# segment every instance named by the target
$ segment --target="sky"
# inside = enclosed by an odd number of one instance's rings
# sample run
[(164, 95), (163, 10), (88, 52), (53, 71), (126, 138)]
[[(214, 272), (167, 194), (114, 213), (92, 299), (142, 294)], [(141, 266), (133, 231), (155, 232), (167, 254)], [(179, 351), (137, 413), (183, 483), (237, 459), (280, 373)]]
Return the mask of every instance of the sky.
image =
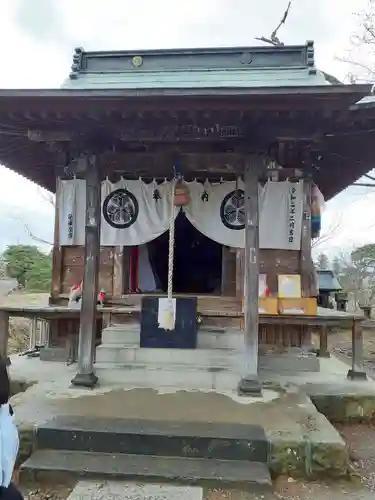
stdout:
[[(164, 48), (251, 45), (259, 44), (253, 39), (258, 36), (269, 36), (284, 12), (288, 1), (281, 0), (157, 0), (0, 0), (0, 88), (58, 88), (69, 73), (74, 47), (81, 46), (87, 50)], [(317, 66), (343, 80), (350, 69), (337, 59), (349, 49), (352, 35), (358, 28), (358, 17), (353, 14), (364, 8), (368, 0), (293, 0), (286, 26), (280, 29), (279, 36), (285, 44), (303, 44), (307, 40), (314, 40)], [(375, 190), (351, 187), (326, 205), (323, 215), (323, 233), (331, 236), (314, 251), (326, 251), (333, 254), (344, 247), (348, 249), (375, 240)], [(53, 207), (46, 200), (46, 195), (35, 185), (0, 166), (0, 203), (11, 213), (31, 210), (43, 214), (53, 227)]]

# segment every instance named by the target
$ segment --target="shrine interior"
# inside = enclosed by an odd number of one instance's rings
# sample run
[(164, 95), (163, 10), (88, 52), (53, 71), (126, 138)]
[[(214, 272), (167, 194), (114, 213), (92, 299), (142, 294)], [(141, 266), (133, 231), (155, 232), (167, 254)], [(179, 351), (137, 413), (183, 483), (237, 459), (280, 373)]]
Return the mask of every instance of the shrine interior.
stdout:
[[(220, 295), (221, 291), (222, 259), (222, 245), (210, 239), (197, 230), (188, 220), (184, 214), (180, 213), (176, 218), (175, 225), (174, 267), (173, 280), (173, 289), (175, 293), (198, 294), (211, 294)], [(157, 282), (157, 288), (162, 292), (167, 292), (168, 280), (168, 255), (169, 233), (167, 232), (148, 243), (149, 260)]]

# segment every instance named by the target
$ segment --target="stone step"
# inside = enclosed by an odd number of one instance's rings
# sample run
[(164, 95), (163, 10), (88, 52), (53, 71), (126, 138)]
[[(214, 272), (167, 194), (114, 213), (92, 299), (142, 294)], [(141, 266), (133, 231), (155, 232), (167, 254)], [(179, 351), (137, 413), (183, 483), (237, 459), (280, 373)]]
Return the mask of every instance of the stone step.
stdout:
[(176, 500), (203, 500), (203, 489), (202, 485), (189, 485), (145, 482), (143, 483), (135, 482), (125, 479), (100, 478), (96, 477), (88, 478), (86, 477), (79, 480), (74, 487), (67, 500), (101, 500), (105, 499), (116, 500)]
[(40, 425), (36, 432), (36, 449), (48, 449), (136, 455), (171, 456), (189, 458), (201, 458), (227, 460), (243, 460), (267, 463), (268, 459), (268, 440), (262, 427), (258, 425), (193, 422), (176, 422), (103, 418), (94, 418), (75, 416), (59, 416)]
[[(227, 328), (227, 329), (211, 326), (203, 326), (199, 328), (197, 342), (197, 348), (233, 349), (242, 350), (244, 343), (243, 330)], [(131, 324), (127, 325), (113, 325), (102, 330), (102, 345), (131, 346), (135, 347), (140, 345), (140, 328), (139, 324)]]
[(200, 484), (214, 487), (223, 486), (266, 491), (271, 490), (272, 486), (270, 474), (266, 464), (253, 462), (195, 458), (167, 457), (144, 455), (132, 455), (108, 453), (44, 450), (38, 450), (21, 466), (21, 472), (36, 473), (51, 473), (55, 479), (57, 473), (70, 474), (74, 476), (99, 477), (134, 480), (138, 482), (143, 481), (168, 482), (188, 484)]
[(113, 344), (118, 345), (130, 345), (139, 346), (140, 342), (140, 326), (139, 323), (120, 325), (112, 325), (102, 330), (102, 345), (109, 345)]
[(146, 348), (112, 345), (105, 345), (101, 344), (96, 349), (96, 361), (100, 363), (145, 363), (150, 364), (155, 363), (187, 365), (206, 367), (234, 367), (239, 366), (243, 358), (240, 352), (227, 349), (179, 349), (157, 348)]
[(197, 390), (208, 391), (212, 390), (223, 391), (236, 391), (238, 383), (241, 377), (241, 373), (240, 366), (236, 368), (210, 367), (205, 367), (174, 364), (152, 363), (129, 363), (125, 364), (117, 363), (97, 363), (95, 365), (96, 372), (100, 379), (109, 383), (120, 384), (127, 388), (175, 389), (180, 390)]

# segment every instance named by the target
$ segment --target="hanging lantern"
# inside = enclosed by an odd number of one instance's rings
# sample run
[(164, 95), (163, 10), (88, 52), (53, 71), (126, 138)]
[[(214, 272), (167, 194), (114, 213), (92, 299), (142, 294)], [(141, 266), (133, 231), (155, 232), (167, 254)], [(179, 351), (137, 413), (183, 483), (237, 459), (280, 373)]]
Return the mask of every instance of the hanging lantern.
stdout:
[(174, 204), (179, 207), (184, 206), (189, 204), (191, 200), (190, 198), (190, 194), (188, 186), (180, 180), (176, 183), (175, 189)]

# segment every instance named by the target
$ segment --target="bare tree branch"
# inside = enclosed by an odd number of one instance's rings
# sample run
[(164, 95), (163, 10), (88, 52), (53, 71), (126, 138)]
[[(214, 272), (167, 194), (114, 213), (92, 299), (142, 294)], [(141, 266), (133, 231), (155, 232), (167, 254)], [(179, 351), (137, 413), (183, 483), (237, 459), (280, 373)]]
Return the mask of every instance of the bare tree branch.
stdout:
[(350, 42), (351, 46), (347, 52), (347, 56), (336, 58), (340, 61), (347, 64), (352, 68), (352, 72), (348, 73), (348, 78), (352, 83), (359, 82), (367, 82), (375, 80), (375, 64), (371, 61), (375, 61), (375, 0), (369, 0), (367, 7), (360, 12), (356, 14), (358, 21), (358, 30), (350, 38)]
[(35, 241), (46, 245), (53, 246), (53, 243), (37, 236), (30, 230), (29, 226), (25, 223), (23, 219), (19, 217), (18, 218), (14, 217), (12, 217), (16, 222), (21, 223), (28, 235)]
[(312, 241), (312, 248), (316, 249), (316, 248), (330, 240), (335, 236), (336, 236), (341, 229), (342, 225), (342, 217), (340, 213), (340, 216), (330, 225), (328, 229), (317, 238)]
[(38, 188), (38, 192), (42, 199), (54, 207), (55, 207), (55, 197), (52, 193), (48, 192), (47, 193), (39, 187)]
[(263, 36), (259, 37), (255, 37), (255, 39), (263, 42), (266, 43), (277, 46), (278, 45), (284, 45), (277, 36), (277, 34), (282, 25), (285, 25), (285, 23), (288, 17), (292, 2), (290, 0), (287, 7), (287, 8), (284, 13), (283, 16), (280, 21), (276, 28), (274, 29), (269, 38)]

